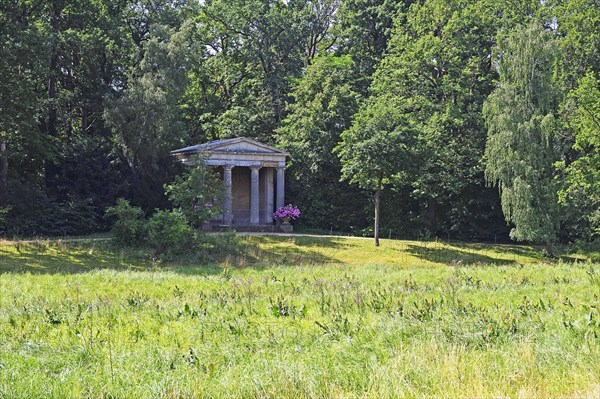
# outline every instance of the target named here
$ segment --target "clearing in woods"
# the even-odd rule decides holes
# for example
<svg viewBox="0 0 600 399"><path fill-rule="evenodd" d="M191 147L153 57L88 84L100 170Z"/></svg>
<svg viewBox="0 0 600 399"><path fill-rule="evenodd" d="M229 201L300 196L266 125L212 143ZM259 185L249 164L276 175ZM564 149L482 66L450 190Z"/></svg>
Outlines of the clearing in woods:
<svg viewBox="0 0 600 399"><path fill-rule="evenodd" d="M548 263L532 248L511 246L465 245L384 240L378 250L367 240L334 238L247 237L245 251L235 256L221 254L210 266L200 258L159 263L140 256L112 251L107 243L0 243L0 398L39 397L394 397L434 396L451 397L600 397L600 264L572 258Z"/></svg>

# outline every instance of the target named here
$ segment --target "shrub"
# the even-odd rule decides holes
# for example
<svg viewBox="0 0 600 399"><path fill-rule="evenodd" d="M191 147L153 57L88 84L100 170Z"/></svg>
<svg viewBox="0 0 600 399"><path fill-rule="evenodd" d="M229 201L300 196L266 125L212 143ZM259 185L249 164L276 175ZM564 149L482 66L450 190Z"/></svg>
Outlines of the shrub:
<svg viewBox="0 0 600 399"><path fill-rule="evenodd" d="M84 200L78 200L74 199L65 202L53 203L47 210L48 215L44 220L47 228L41 232L50 235L65 235L84 234L95 230L97 226L96 217L96 210L90 199Z"/></svg>
<svg viewBox="0 0 600 399"><path fill-rule="evenodd" d="M117 218L111 230L114 242L118 245L123 246L140 246L144 244L145 238L145 216L143 210L138 207L131 206L127 200L121 198L117 200L116 205L106 210L106 216Z"/></svg>
<svg viewBox="0 0 600 399"><path fill-rule="evenodd" d="M167 210L157 210L153 216L147 221L148 243L155 255L170 254L179 254L190 248L193 234L183 213L179 210L165 211Z"/></svg>
<svg viewBox="0 0 600 399"><path fill-rule="evenodd" d="M170 201L179 208L190 224L194 227L199 227L206 221L222 212L222 203L224 199L225 191L225 187L218 175L210 166L206 165L204 158L201 157L183 176L178 176L172 184L164 186Z"/></svg>
<svg viewBox="0 0 600 399"><path fill-rule="evenodd" d="M98 211L90 198L69 197L60 201L55 198L48 197L43 191L38 188L32 187L27 184L19 185L10 185L10 206L0 209L0 231L9 236L58 236L93 233L98 227Z"/></svg>

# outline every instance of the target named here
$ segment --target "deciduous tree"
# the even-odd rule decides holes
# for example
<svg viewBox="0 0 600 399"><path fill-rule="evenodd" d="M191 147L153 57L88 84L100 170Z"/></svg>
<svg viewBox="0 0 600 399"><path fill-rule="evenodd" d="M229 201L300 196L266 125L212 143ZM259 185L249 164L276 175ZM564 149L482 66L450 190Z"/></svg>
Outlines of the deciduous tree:
<svg viewBox="0 0 600 399"><path fill-rule="evenodd" d="M336 149L340 157L342 165L342 179L358 185L362 188L373 192L374 206L374 245L379 247L380 201L381 193L385 186L406 178L413 162L411 147L415 144L415 130L405 112L394 98L378 97L359 110L351 127L342 133L342 141Z"/></svg>
<svg viewBox="0 0 600 399"><path fill-rule="evenodd" d="M346 229L360 224L365 197L361 191L349 187L347 182L340 182L341 163L338 157L332 156L333 150L339 142L342 131L350 127L354 115L358 107L358 95L352 88L353 63L349 56L338 57L330 53L315 58L305 71L302 78L295 82L291 95L294 100L287 108L288 115L284 120L277 136L278 144L290 153L286 189L296 204L307 211L303 217L303 223L311 227L320 228ZM351 202L354 206L348 207Z"/></svg>
<svg viewBox="0 0 600 399"><path fill-rule="evenodd" d="M484 124L481 114L482 105L486 97L492 91L496 75L491 66L490 59L498 22L488 1L458 1L428 0L414 3L407 8L399 11L386 54L375 75L371 90L374 96L393 96L402 106L418 133L419 140L411 150L420 167L409 183L412 187L412 196L419 201L427 222L429 235L435 236L440 231L440 221L446 221L446 229L460 224L462 220L452 220L450 216L460 214L460 209L467 207L468 199L466 193L478 192L484 197L483 173L480 162L485 144Z"/></svg>
<svg viewBox="0 0 600 399"><path fill-rule="evenodd" d="M563 164L566 180L566 186L561 192L561 201L577 205L579 215L587 221L585 231L580 232L584 238L600 235L600 81L594 73L589 73L580 80L577 88L570 92L565 106L566 118L569 127L574 134L575 141L573 149L576 153L575 157L568 165Z"/></svg>
<svg viewBox="0 0 600 399"><path fill-rule="evenodd" d="M500 41L496 59L500 77L499 85L486 101L484 111L488 132L485 155L486 165L486 178L489 183L498 186L501 195L502 207L506 220L514 226L511 232L512 239L546 244L548 253L552 254L552 244L557 238L559 226L559 210L557 200L557 186L554 179L554 164L559 158L560 153L555 140L557 125L555 115L558 103L557 92L552 79L556 56L556 43L551 32L546 31L535 21L527 26L507 33Z"/></svg>

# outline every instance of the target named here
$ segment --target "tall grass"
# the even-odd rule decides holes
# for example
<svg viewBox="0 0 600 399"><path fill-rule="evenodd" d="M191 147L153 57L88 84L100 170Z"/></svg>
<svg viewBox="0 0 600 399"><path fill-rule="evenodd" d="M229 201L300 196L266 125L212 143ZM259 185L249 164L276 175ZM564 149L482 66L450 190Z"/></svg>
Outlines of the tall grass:
<svg viewBox="0 0 600 399"><path fill-rule="evenodd" d="M307 252L323 254L323 263L265 264L250 255L251 262L208 267L170 264L167 269L145 265L144 270L96 268L82 272L52 268L43 273L21 269L0 274L0 398L61 397L376 397L600 397L600 265L591 263L545 263L532 256L530 263L500 262L494 265L461 261L435 262L414 251L414 259L404 263L387 261L394 256L384 251L358 261L366 249L360 240L320 241L316 239L300 242L255 238L260 252L276 252L293 244L295 253ZM498 247L498 259L511 258Z"/></svg>

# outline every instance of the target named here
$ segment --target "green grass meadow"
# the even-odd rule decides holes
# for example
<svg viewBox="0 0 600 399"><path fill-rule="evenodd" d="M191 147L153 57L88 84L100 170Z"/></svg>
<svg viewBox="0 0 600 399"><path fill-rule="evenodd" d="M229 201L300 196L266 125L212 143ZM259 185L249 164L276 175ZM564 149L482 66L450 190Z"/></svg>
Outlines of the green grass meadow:
<svg viewBox="0 0 600 399"><path fill-rule="evenodd" d="M223 397L263 398L506 397L600 397L600 265L582 256L546 261L535 248L506 245L454 244L383 240L381 248L373 248L371 241L361 239L245 236L246 250L235 256L221 256L218 262L191 258L159 262L139 252L125 253L113 250L106 242L16 244L8 242L0 244L0 398L156 398Z"/></svg>

